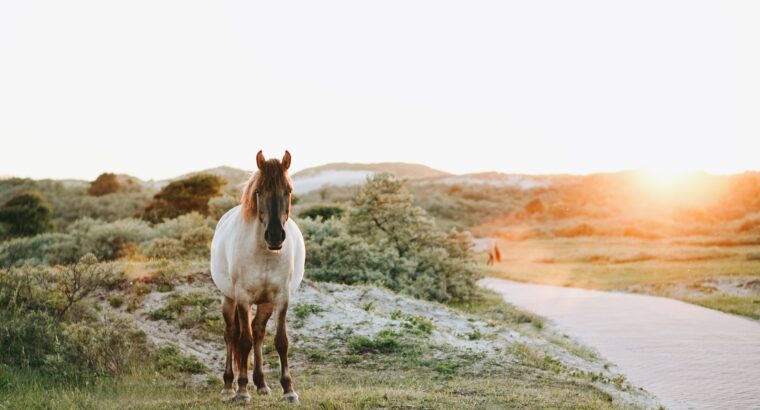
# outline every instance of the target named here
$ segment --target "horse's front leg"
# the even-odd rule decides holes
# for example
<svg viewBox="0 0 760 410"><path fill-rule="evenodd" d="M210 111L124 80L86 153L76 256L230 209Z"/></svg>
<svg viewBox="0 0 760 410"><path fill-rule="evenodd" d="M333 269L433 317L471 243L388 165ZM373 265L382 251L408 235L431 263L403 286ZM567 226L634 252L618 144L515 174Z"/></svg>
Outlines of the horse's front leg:
<svg viewBox="0 0 760 410"><path fill-rule="evenodd" d="M248 391L248 375L249 357L253 342L253 338L251 328L251 306L236 305L237 315L237 325L239 328L239 333L237 343L238 387L236 399L244 401L250 401L250 395Z"/></svg>
<svg viewBox="0 0 760 410"><path fill-rule="evenodd" d="M271 392L270 388L267 386L263 369L263 343L266 333L266 325L273 312L273 304L269 303L258 305L252 325L253 335L254 364L253 377L254 384L256 385L258 394L267 395Z"/></svg>
<svg viewBox="0 0 760 410"><path fill-rule="evenodd" d="M284 394L283 399L288 402L294 403L298 403L298 396L293 387L293 384L288 365L288 341L286 324L288 304L286 300L283 304L281 302L277 308L276 323L275 345L280 359L281 371L281 377L280 379Z"/></svg>
<svg viewBox="0 0 760 410"><path fill-rule="evenodd" d="M233 356L236 355L236 338L238 333L235 320L235 304L232 299L225 297L222 306L222 312L225 323L225 329L224 338L226 346L226 360L224 374L223 372L224 387L221 394L224 399L229 399L235 396L236 392L232 385L234 380L233 363Z"/></svg>

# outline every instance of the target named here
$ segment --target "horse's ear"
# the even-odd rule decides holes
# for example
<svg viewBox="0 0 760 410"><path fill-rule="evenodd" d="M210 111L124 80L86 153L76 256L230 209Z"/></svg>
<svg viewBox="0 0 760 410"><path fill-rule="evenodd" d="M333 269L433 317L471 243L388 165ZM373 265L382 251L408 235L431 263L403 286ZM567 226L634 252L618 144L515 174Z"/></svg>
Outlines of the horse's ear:
<svg viewBox="0 0 760 410"><path fill-rule="evenodd" d="M258 169L262 170L266 161L262 151L261 150L257 153L256 160Z"/></svg>
<svg viewBox="0 0 760 410"><path fill-rule="evenodd" d="M288 170L291 164L291 154L286 150L282 160L281 163L285 170Z"/></svg>

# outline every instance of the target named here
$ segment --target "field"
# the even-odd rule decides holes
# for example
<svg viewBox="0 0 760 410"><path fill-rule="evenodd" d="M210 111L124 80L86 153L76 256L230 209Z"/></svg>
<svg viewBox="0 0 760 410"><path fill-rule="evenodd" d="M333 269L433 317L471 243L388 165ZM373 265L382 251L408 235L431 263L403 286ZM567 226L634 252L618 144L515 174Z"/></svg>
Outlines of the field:
<svg viewBox="0 0 760 410"><path fill-rule="evenodd" d="M641 171L583 176L525 176L489 174L411 180L408 188L415 198L415 203L428 211L442 227L468 230L476 236L498 238L505 261L487 271L489 275L527 282L642 293L675 298L707 307L756 319L760 318L760 176L752 173L728 176L718 176L696 173L671 176L653 175ZM350 203L352 188L327 188L304 196L303 208L318 203Z"/></svg>
<svg viewBox="0 0 760 410"><path fill-rule="evenodd" d="M379 288L307 283L297 304L291 308L292 369L304 408L348 409L359 408L580 408L601 409L642 406L653 400L629 384L593 352L544 326L540 318L521 312L485 292L476 302L448 306L410 299ZM118 316L135 326L159 352L138 355L137 360L115 375L102 375L72 384L45 370L0 365L0 406L10 408L239 408L239 404L222 402L219 398L224 351L218 313L219 301L202 260L178 262L119 262L109 267L119 273L80 307L77 315ZM253 397L252 408L289 408L277 397L278 359L272 345L271 328L265 344L266 372L274 393L271 397ZM161 350L176 345L175 350Z"/></svg>
<svg viewBox="0 0 760 410"><path fill-rule="evenodd" d="M218 176L199 174L156 185L106 173L97 182L12 180L0 181L0 317L0 408L240 408L240 404L223 402L220 397L224 344L219 292L211 282L208 266L209 244L217 218L236 203L235 189ZM654 397L629 383L613 365L544 322L542 318L519 310L474 284L484 271L469 252L467 238L460 232L439 229L404 189L404 184L383 175L368 181L360 190L330 190L352 200L329 202L345 211L343 217L298 218L309 249L306 279L289 309L290 365L303 408L337 409L416 408L569 408L609 409L658 407ZM252 398L251 408L287 408L279 399L278 357L273 348L271 322L265 345L265 366L272 396ZM312 208L330 194L318 193L301 199L296 214Z"/></svg>
<svg viewBox="0 0 760 410"><path fill-rule="evenodd" d="M503 262L488 270L488 275L527 282L605 290L637 292L674 298L711 308L760 320L760 261L756 256L758 245L730 246L704 246L697 243L682 243L670 240L646 240L640 239L583 237L579 238L541 239L517 241L500 240Z"/></svg>

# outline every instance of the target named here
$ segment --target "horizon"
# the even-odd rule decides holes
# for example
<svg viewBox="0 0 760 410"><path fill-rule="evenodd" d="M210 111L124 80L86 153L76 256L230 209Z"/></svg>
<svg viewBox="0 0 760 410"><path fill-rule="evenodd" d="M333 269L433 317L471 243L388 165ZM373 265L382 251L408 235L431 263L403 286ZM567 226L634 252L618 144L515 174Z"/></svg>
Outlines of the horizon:
<svg viewBox="0 0 760 410"><path fill-rule="evenodd" d="M92 179L105 170L160 180L220 164L249 169L259 148L268 155L281 155L287 147L294 155L294 170L338 161L421 163L457 174L494 171L527 174L584 174L644 168L670 173L694 170L726 175L760 168L756 153L760 147L760 85L756 73L760 71L760 3L676 0L630 4L595 2L541 4L487 1L475 5L458 2L387 2L376 4L341 2L254 5L238 1L226 2L220 7L184 1L112 3L7 2L0 5L0 49L5 57L0 72L0 133L7 154L0 165L0 175Z"/></svg>
<svg viewBox="0 0 760 410"><path fill-rule="evenodd" d="M637 173L651 179L659 179L666 181L680 177L698 175L725 177L750 173L759 173L760 171L749 169L737 172L723 173L717 173L698 170L679 170L670 172L648 168L635 168L583 173L572 173L568 172L558 173L540 173L506 172L490 170L462 173L457 173L431 166L427 164L421 163L387 161L362 163L356 162L337 161L300 169L292 168L290 174L294 176L300 172L325 166L346 164L351 165L379 165L388 164L413 165L426 167L435 171L443 172L452 176L466 176L491 173L506 175L511 175L535 177L545 177L574 176L579 177L597 175L608 175L632 173ZM16 178L22 179L43 180L94 181L98 175L105 173L111 173L133 177L145 182L156 182L177 179L186 175L211 171L221 168L227 168L247 172L254 172L254 169L240 168L228 165L219 165L206 168L186 171L179 174L160 178L154 177L147 178L129 173L107 170L100 172L91 178L61 177L43 177L37 178L29 176L18 175L0 174L0 180L4 180Z"/></svg>

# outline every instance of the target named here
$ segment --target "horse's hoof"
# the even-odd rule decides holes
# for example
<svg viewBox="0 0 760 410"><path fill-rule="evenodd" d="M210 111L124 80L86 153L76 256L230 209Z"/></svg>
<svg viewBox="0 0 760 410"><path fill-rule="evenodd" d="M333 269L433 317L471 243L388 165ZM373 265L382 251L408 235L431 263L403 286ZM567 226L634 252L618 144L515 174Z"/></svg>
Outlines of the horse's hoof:
<svg viewBox="0 0 760 410"><path fill-rule="evenodd" d="M222 398L222 400L229 400L235 397L236 396L236 392L234 389L230 388L224 388L221 392L220 394Z"/></svg>
<svg viewBox="0 0 760 410"><path fill-rule="evenodd" d="M271 389L267 386L265 386L257 389L257 393L260 395L268 395L271 393Z"/></svg>
<svg viewBox="0 0 760 410"><path fill-rule="evenodd" d="M245 392L247 393L239 393L234 397L234 401L240 402L247 403L251 401L251 397L249 393Z"/></svg>
<svg viewBox="0 0 760 410"><path fill-rule="evenodd" d="M298 403L299 401L298 395L294 391L283 395L283 400L289 403Z"/></svg>

